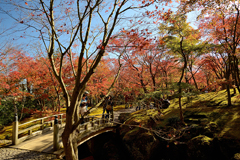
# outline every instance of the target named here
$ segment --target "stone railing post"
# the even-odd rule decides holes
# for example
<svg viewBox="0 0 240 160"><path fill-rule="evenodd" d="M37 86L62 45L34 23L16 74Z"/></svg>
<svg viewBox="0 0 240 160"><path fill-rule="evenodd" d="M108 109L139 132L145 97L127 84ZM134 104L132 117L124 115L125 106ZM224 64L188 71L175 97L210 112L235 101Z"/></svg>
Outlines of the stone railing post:
<svg viewBox="0 0 240 160"><path fill-rule="evenodd" d="M100 122L101 124L100 119L98 119L97 124L99 126L100 126Z"/></svg>
<svg viewBox="0 0 240 160"><path fill-rule="evenodd" d="M88 130L88 123L86 123L84 127L85 130Z"/></svg>
<svg viewBox="0 0 240 160"><path fill-rule="evenodd" d="M12 135L12 144L17 145L18 143L18 117L16 112L15 115L15 116L13 124Z"/></svg>
<svg viewBox="0 0 240 160"><path fill-rule="evenodd" d="M111 116L112 119L111 120L112 122L114 119L114 114L112 109Z"/></svg>
<svg viewBox="0 0 240 160"><path fill-rule="evenodd" d="M42 130L44 129L44 121L43 117L40 121L40 124L43 125L39 128Z"/></svg>
<svg viewBox="0 0 240 160"><path fill-rule="evenodd" d="M58 137L59 133L59 127L58 120L58 116L55 116L54 125L53 140L53 147L54 151L57 151L59 148L59 135Z"/></svg>
<svg viewBox="0 0 240 160"><path fill-rule="evenodd" d="M93 120L91 123L91 127L94 128L95 126L95 124Z"/></svg>

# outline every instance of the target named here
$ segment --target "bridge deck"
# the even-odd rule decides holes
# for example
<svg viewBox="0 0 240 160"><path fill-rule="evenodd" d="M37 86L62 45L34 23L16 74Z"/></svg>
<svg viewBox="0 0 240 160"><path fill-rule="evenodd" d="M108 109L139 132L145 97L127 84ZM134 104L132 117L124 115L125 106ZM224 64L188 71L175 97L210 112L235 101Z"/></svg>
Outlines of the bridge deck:
<svg viewBox="0 0 240 160"><path fill-rule="evenodd" d="M15 145L9 146L13 148L14 148L30 150L42 152L49 153L53 153L53 131L49 131L45 133L32 138L21 143L17 145ZM64 130L62 129L61 129L60 132Z"/></svg>
<svg viewBox="0 0 240 160"><path fill-rule="evenodd" d="M48 153L54 153L53 148L53 131L51 130L47 132L40 135L36 136L17 145L12 145L9 147L15 148L29 150L41 152ZM91 134L91 131L85 132L84 131L83 139L81 140L82 142L87 140L94 136L96 136L95 134L99 134L97 133L100 131L96 130L94 135ZM133 109L127 109L119 111L118 111L114 113L114 121L117 122L118 122L118 117L120 113L128 112L132 112L135 110ZM63 131L63 128L59 130L59 135L61 135ZM100 127L99 129L103 129L99 132L101 132L105 131L104 128ZM109 130L106 127L106 131ZM61 136L59 139L61 140ZM104 126L107 127L109 126Z"/></svg>

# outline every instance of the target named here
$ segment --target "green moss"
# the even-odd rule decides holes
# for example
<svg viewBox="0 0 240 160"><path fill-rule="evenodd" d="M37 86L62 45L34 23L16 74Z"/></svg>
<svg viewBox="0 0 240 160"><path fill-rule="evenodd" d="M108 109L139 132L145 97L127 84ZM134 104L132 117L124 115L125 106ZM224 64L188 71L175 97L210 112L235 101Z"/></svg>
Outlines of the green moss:
<svg viewBox="0 0 240 160"><path fill-rule="evenodd" d="M133 136L134 138L135 136L139 131L139 129L141 128L137 127L133 129L128 131L124 136L123 139L124 141L128 141L133 140Z"/></svg>
<svg viewBox="0 0 240 160"><path fill-rule="evenodd" d="M192 140L193 142L197 142L197 144L202 145L210 145L210 144L213 139L208 137L204 135L200 135L198 136L193 138Z"/></svg>
<svg viewBox="0 0 240 160"><path fill-rule="evenodd" d="M240 153L236 153L234 156L234 159L239 160L240 160Z"/></svg>

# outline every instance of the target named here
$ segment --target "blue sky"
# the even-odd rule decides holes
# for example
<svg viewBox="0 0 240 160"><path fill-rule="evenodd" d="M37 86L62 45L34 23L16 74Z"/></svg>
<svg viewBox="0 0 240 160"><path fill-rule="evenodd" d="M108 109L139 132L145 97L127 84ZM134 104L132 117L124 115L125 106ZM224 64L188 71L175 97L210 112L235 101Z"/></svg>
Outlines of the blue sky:
<svg viewBox="0 0 240 160"><path fill-rule="evenodd" d="M36 45L40 43L42 44L42 41L38 38L38 34L35 29L29 28L26 30L27 26L25 26L22 24L20 24L4 13L0 12L0 21L1 19L0 28L0 35L1 33L0 44L0 48L2 48L4 44L9 43L13 45L14 46L21 47L19 48L25 50L28 52L33 52L33 48L37 46ZM194 23L196 19L197 13L196 15L197 11L192 13L188 14L188 21L191 22L192 26L194 26ZM150 24L150 25L143 24L143 25L139 27L148 28L154 27L152 29L153 31L154 29L157 34L157 25ZM116 28L115 31L116 32L125 25L126 27L130 25L129 21L126 21L129 23L125 23ZM20 14L16 12L12 12L11 15L16 18L20 19L21 15ZM141 15L140 14L137 10L135 11L128 12L126 16L133 14L137 14ZM9 6L7 5L3 5L1 4L0 6L7 10L11 10L11 8L6 8ZM149 10L155 9L155 6L154 6L146 8ZM176 6L178 4L173 4L175 7L171 8L172 10L176 10ZM98 18L92 25L96 25L99 20ZM168 9L168 7L164 6L162 6L166 9ZM24 7L24 5L25 1L22 1ZM69 38L67 37L62 37L67 39ZM159 6L159 9L161 9L161 6ZM3 31L5 33L1 34ZM29 53L32 54L34 53Z"/></svg>

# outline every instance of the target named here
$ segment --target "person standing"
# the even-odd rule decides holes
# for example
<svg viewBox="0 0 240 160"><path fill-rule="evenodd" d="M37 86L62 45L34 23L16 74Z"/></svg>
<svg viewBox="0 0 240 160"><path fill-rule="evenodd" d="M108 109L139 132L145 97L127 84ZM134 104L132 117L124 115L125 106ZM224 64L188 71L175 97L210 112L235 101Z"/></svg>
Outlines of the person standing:
<svg viewBox="0 0 240 160"><path fill-rule="evenodd" d="M138 102L137 103L136 111L141 109L141 102L140 101Z"/></svg>
<svg viewBox="0 0 240 160"><path fill-rule="evenodd" d="M109 114L113 115L112 116L112 120L114 118L113 113L113 108L114 104L113 100L111 96L108 96L106 100L105 107L105 108L107 112L106 118L109 118Z"/></svg>
<svg viewBox="0 0 240 160"><path fill-rule="evenodd" d="M106 98L102 104L103 108L102 118L104 118L104 116L106 109L108 98L107 96Z"/></svg>
<svg viewBox="0 0 240 160"><path fill-rule="evenodd" d="M84 96L87 103L86 104L86 112L88 109L88 107L90 103L89 102L89 97L88 99L89 92L87 91L85 91L83 95Z"/></svg>
<svg viewBox="0 0 240 160"><path fill-rule="evenodd" d="M87 107L86 109L87 104L86 97L87 96L83 95L80 105L80 111L79 111L81 115L82 117L86 111L87 113Z"/></svg>

